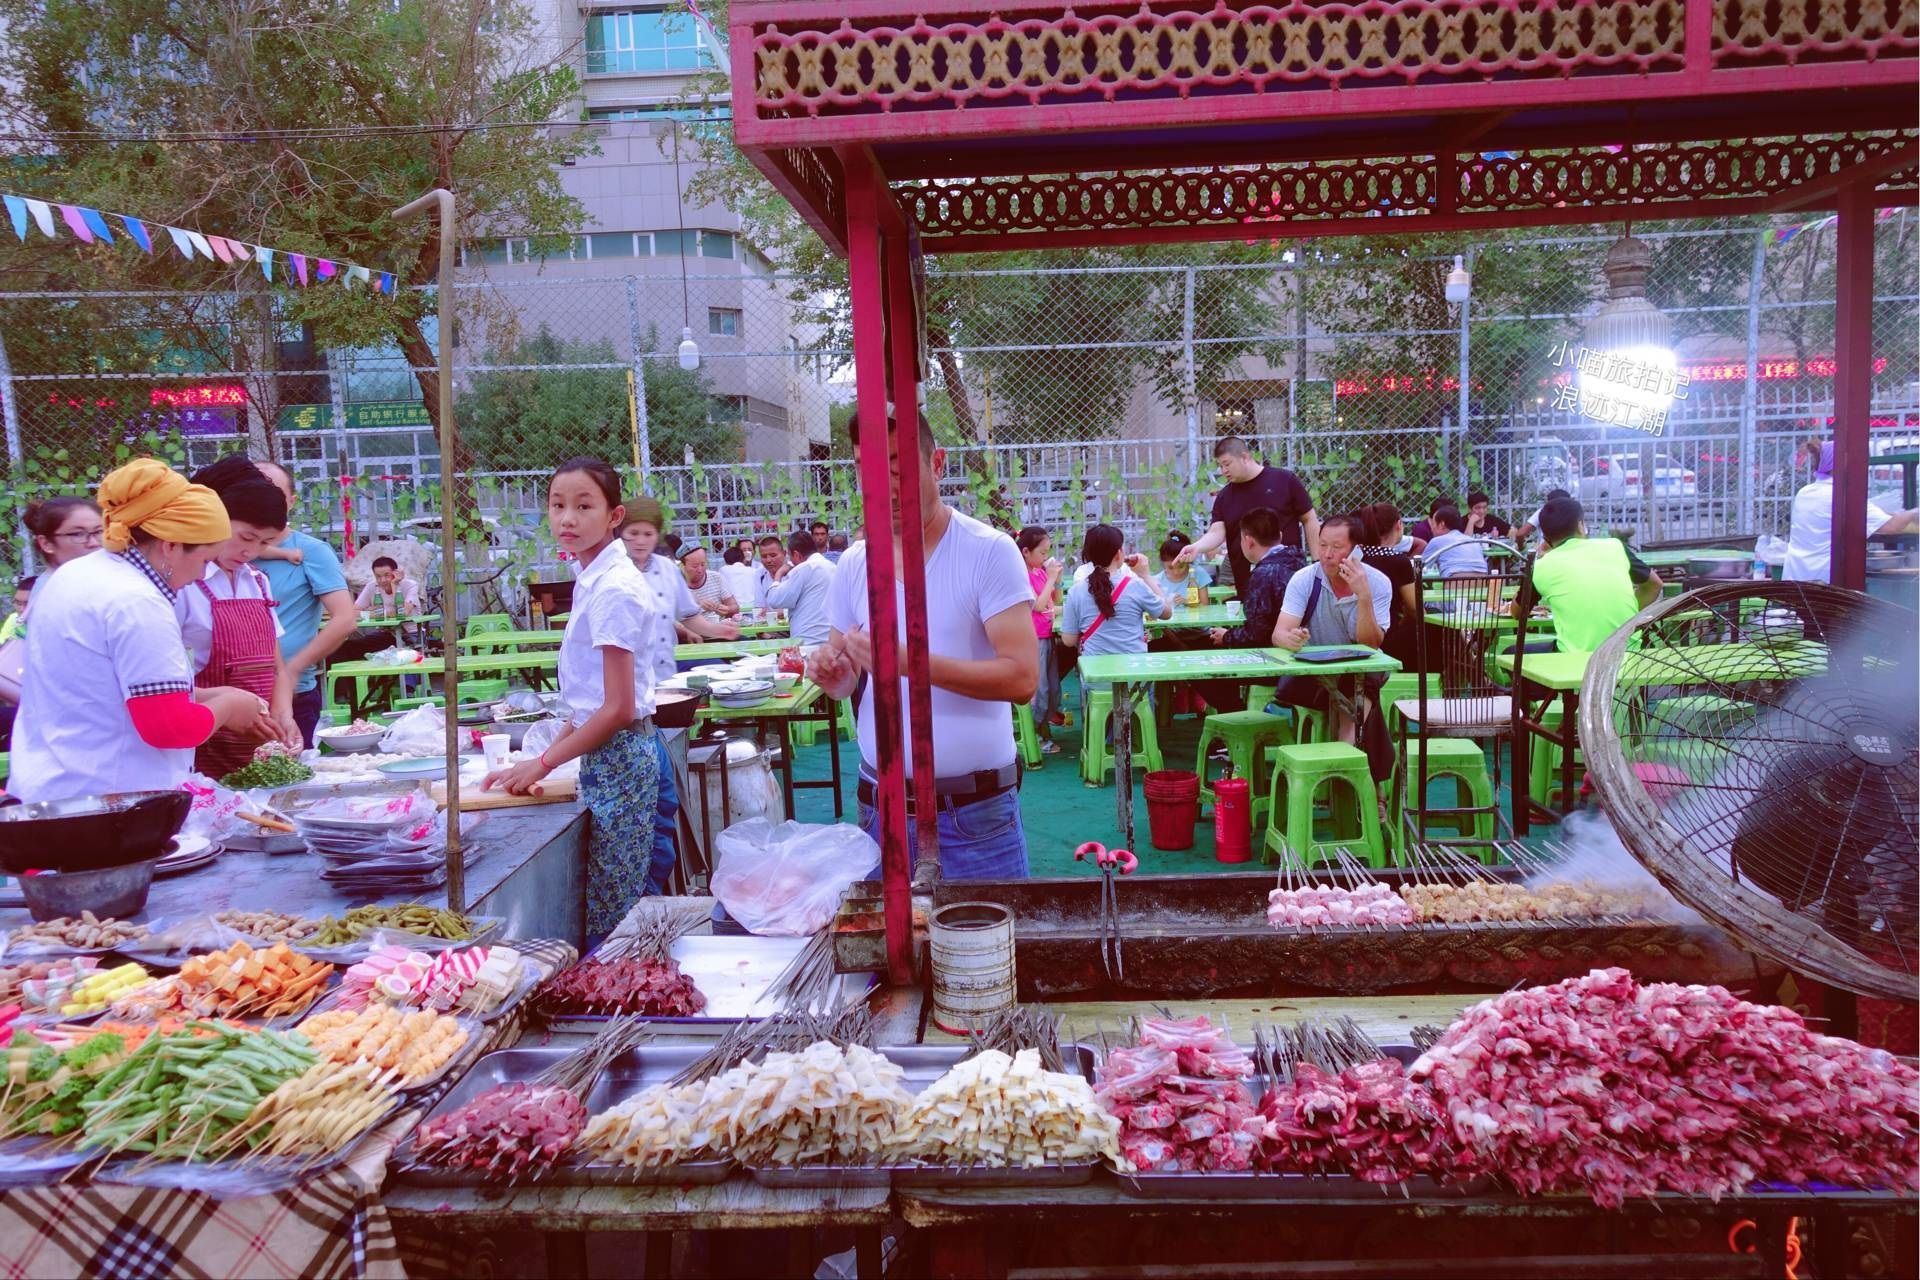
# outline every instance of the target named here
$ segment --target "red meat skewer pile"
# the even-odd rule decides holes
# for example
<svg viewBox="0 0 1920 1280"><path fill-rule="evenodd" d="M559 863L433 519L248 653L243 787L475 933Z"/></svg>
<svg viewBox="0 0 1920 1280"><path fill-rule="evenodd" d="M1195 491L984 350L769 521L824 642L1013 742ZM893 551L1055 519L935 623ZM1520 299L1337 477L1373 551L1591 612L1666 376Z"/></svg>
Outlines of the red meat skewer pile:
<svg viewBox="0 0 1920 1280"><path fill-rule="evenodd" d="M572 1090L554 1085L514 1082L486 1091L458 1109L422 1125L416 1136L416 1152L424 1163L482 1171L505 1180L549 1167L568 1151L584 1127L588 1115L581 1100Z"/></svg>
<svg viewBox="0 0 1920 1280"><path fill-rule="evenodd" d="M1254 1148L1263 1127L1244 1081L1254 1071L1250 1056L1233 1044L1227 1032L1198 1016L1184 1020L1149 1020L1143 1023L1140 1044L1110 1051L1099 1073L1097 1093L1104 1108L1121 1122L1121 1152L1137 1171L1246 1171L1251 1168Z"/></svg>
<svg viewBox="0 0 1920 1280"><path fill-rule="evenodd" d="M1586 1190L1603 1208L1661 1190L1716 1196L1762 1181L1913 1188L1920 1183L1920 1074L1883 1051L1812 1032L1791 1009L1751 1005L1719 987L1636 983L1628 972L1614 967L1556 984L1511 992L1468 1010L1410 1071L1416 1081L1427 1081L1455 1138L1523 1191Z"/></svg>
<svg viewBox="0 0 1920 1280"><path fill-rule="evenodd" d="M683 1017L695 1015L706 1007L706 999L672 959L647 959L589 960L551 977L536 998L540 1012L549 1017L636 1014L652 1017Z"/></svg>
<svg viewBox="0 0 1920 1280"><path fill-rule="evenodd" d="M1396 1183L1421 1174L1458 1181L1472 1174L1471 1162L1455 1143L1430 1090L1410 1080L1398 1059L1385 1058L1348 1067L1335 1075L1307 1062L1294 1067L1292 1081L1267 1090L1258 1109L1266 1124L1255 1160L1262 1171L1349 1175L1370 1183Z"/></svg>

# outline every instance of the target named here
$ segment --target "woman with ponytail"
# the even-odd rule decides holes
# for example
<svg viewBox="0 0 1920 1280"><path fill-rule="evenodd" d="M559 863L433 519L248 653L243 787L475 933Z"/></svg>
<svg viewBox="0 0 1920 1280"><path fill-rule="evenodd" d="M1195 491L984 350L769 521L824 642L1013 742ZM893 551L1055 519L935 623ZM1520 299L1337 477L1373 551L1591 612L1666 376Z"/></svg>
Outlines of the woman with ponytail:
<svg viewBox="0 0 1920 1280"><path fill-rule="evenodd" d="M1081 656L1148 652L1144 625L1146 617L1170 618L1172 607L1152 578L1144 555L1124 555L1121 531L1107 524L1093 525L1084 538L1081 557L1093 570L1069 592L1060 623L1062 642L1079 648Z"/></svg>

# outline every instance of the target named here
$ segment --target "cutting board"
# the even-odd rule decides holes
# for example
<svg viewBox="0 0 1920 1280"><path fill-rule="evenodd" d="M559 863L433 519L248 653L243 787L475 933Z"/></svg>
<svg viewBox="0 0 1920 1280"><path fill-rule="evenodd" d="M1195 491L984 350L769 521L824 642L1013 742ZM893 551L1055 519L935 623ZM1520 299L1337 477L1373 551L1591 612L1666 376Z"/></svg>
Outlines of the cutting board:
<svg viewBox="0 0 1920 1280"><path fill-rule="evenodd" d="M540 784L541 795L514 795L504 791L482 791L476 786L464 786L461 790L461 808L464 812L572 801L577 798L577 780L574 776L545 780ZM436 781L431 788L435 803L445 806L446 801L445 781Z"/></svg>

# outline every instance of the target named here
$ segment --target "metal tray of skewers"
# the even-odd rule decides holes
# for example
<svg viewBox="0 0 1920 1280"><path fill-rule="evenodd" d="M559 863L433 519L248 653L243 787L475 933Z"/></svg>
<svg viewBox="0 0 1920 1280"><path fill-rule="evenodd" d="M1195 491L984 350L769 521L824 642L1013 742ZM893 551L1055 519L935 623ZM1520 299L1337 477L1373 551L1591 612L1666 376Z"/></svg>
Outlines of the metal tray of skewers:
<svg viewBox="0 0 1920 1280"><path fill-rule="evenodd" d="M577 1156L525 1177L526 1181L565 1186L670 1186L712 1184L724 1181L734 1169L733 1160L722 1157L651 1168L580 1161ZM664 1083L703 1056L708 1046L691 1042L685 1045L641 1046L614 1060L592 1085L585 1100L589 1117L609 1108L640 1090ZM500 1049L481 1058L422 1121L423 1126L462 1107L492 1089L515 1082L530 1083L571 1055L576 1049L563 1046ZM500 1185L501 1180L479 1170L449 1167L422 1161L416 1152L417 1127L395 1151L390 1164L395 1177L407 1184L434 1187L479 1187Z"/></svg>
<svg viewBox="0 0 1920 1280"><path fill-rule="evenodd" d="M126 1156L108 1158L92 1175L93 1181L133 1186L201 1191L218 1197L260 1195L288 1188L345 1163L362 1141L389 1123L405 1104L404 1093L389 1088L386 1107L354 1137L333 1150L309 1156L252 1156L244 1153L206 1162Z"/></svg>
<svg viewBox="0 0 1920 1280"><path fill-rule="evenodd" d="M499 1004L484 1012L476 1013L460 1009L433 1011L445 1013L486 1026L491 1026L515 1011L528 998L544 979L542 970L529 961L523 959L519 975L512 990ZM326 1012L338 1008L341 994L337 977L331 986L303 1017ZM395 1004L395 1008L403 1012L419 1012L424 1006L411 1004Z"/></svg>
<svg viewBox="0 0 1920 1280"><path fill-rule="evenodd" d="M756 1182L769 1187L816 1188L896 1185L922 1187L1031 1187L1080 1185L1090 1181L1100 1164L1095 1160L1040 1166L1008 1167L945 1165L918 1162L865 1165L758 1166L747 1169ZM978 1050L973 1044L882 1046L876 1051L904 1069L903 1088L915 1095ZM1090 1046L1071 1044L1060 1047L1065 1068L1092 1080L1096 1057Z"/></svg>

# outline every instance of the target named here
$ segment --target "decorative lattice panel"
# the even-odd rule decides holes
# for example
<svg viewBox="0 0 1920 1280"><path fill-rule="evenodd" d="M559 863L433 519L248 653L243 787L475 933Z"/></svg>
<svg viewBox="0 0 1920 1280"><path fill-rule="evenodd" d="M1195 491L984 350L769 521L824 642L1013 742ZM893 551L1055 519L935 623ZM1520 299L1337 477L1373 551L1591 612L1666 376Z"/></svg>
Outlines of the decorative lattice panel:
<svg viewBox="0 0 1920 1280"><path fill-rule="evenodd" d="M1713 63L1718 66L1866 59L1895 55L1912 56L1920 47L1920 5L1910 0L1715 0L1713 8Z"/></svg>
<svg viewBox="0 0 1920 1280"><path fill-rule="evenodd" d="M1256 233L1261 224L1458 213L1512 213L1563 207L1673 202L1756 197L1784 191L1911 143L1912 135L1888 134L1755 143L1668 144L1639 147L1630 152L1535 152L1499 160L1461 159L1450 209L1441 200L1440 166L1434 158L1314 162L1168 172L952 181L894 188L924 236L945 237L1012 232L1069 232L1243 224Z"/></svg>
<svg viewBox="0 0 1920 1280"><path fill-rule="evenodd" d="M1165 93L1423 83L1677 70L1684 64L1683 0L1547 0L1518 6L1506 0L1373 0L1365 4L1316 3L1129 10L893 25L758 23L752 26L756 108L761 115L806 114L918 104L948 105L1024 98L1033 103Z"/></svg>

